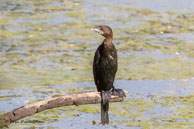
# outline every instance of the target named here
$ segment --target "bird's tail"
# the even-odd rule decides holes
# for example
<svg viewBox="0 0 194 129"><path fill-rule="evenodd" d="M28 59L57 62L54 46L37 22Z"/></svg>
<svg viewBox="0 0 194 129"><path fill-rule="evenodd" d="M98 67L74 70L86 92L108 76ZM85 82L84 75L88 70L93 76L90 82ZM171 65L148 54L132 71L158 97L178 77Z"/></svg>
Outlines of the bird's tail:
<svg viewBox="0 0 194 129"><path fill-rule="evenodd" d="M105 105L102 101L101 103L101 121L103 125L105 124L109 124L109 119L108 112L109 106L109 102L105 103Z"/></svg>
<svg viewBox="0 0 194 129"><path fill-rule="evenodd" d="M109 124L109 118L108 114L109 106L109 100L111 96L112 95L108 92L106 92L102 91L101 94L101 121L103 125L105 124Z"/></svg>

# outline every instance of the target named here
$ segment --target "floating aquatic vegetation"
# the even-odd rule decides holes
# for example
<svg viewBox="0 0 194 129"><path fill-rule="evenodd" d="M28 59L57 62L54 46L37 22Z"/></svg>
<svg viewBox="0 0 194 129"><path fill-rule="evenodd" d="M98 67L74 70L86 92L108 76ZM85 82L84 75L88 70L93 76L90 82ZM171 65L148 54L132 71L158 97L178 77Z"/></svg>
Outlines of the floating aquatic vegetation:
<svg viewBox="0 0 194 129"><path fill-rule="evenodd" d="M32 103L42 98L77 93L82 91L95 90L94 84L83 88L71 86L64 89L51 89L57 85L63 87L74 82L93 81L92 68L92 62L95 50L104 38L90 32L90 27L97 25L104 24L110 25L113 29L114 33L114 43L118 51L118 56L119 68L115 79L128 80L136 80L153 79L157 80L166 79L184 79L193 78L194 74L194 56L193 47L194 15L191 8L189 11L181 8L175 9L176 3L170 4L166 3L167 6L161 6L158 12L152 4L146 5L144 1L136 2L130 2L122 1L120 5L115 1L108 2L102 1L98 3L89 1L59 0L55 1L51 0L38 1L34 0L29 1L23 0L1 0L0 5L0 90L15 89L27 87L32 89L35 98L25 103ZM192 94L183 96L173 95L169 96L151 95L145 98L152 99L148 101L138 97L138 95L133 98L133 93L128 99L119 106L111 103L110 110L111 117L123 118L119 120L115 119L109 122L116 123L130 127L151 128L193 128L193 98ZM46 126L47 123L66 118L75 118L84 114L96 115L100 112L99 105L93 105L91 106L81 106L77 107L73 106L65 108L58 108L55 110L49 110L28 118L18 123L14 123L9 127L18 129L27 127L32 128L58 128L51 126ZM22 98L24 95L18 95L12 96L5 94L0 96L3 104L6 101L13 103L14 98ZM194 84L190 82L179 82L171 86L186 88ZM154 111L160 109L173 110L174 115L169 113L159 115ZM89 122L94 126L98 126L98 119ZM169 11L168 6L172 6L173 10ZM40 121L45 121L42 126ZM160 11L161 7L163 11Z"/></svg>

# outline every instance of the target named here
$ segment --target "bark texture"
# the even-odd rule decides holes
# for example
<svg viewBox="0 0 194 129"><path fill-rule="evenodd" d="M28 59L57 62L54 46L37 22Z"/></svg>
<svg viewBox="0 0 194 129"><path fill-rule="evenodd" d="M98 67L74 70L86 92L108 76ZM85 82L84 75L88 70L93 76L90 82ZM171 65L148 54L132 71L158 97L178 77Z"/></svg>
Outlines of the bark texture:
<svg viewBox="0 0 194 129"><path fill-rule="evenodd" d="M29 105L20 107L4 114L0 115L0 128L2 127L6 127L11 123L23 118L45 110L63 106L77 105L92 104L101 103L101 97L99 92L85 92L83 93L75 94L71 95L63 96L56 97L45 100L40 101ZM117 96L111 96L110 102L119 102L124 100L125 99Z"/></svg>

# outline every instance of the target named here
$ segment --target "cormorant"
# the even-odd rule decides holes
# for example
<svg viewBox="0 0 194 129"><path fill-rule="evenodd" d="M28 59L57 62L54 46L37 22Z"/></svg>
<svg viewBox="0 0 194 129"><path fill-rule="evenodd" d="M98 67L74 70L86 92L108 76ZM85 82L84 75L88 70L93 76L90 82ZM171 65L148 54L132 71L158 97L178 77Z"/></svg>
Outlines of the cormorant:
<svg viewBox="0 0 194 129"><path fill-rule="evenodd" d="M109 123L109 118L108 114L109 106L109 100L111 96L111 94L116 95L121 97L125 97L125 93L120 89L115 89L113 85L118 66L117 61L117 52L115 47L112 42L113 37L113 33L111 28L109 26L101 25L91 29L97 32L101 35L105 37L105 38L101 45L96 50L93 62L93 71L94 79L97 89L100 93L101 97L101 121L103 125Z"/></svg>

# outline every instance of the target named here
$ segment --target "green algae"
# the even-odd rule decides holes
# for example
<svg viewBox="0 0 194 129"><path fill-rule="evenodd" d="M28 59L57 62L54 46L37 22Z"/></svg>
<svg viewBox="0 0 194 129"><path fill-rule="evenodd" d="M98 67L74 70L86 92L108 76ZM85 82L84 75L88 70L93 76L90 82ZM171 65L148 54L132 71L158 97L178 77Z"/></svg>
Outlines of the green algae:
<svg viewBox="0 0 194 129"><path fill-rule="evenodd" d="M127 78L136 79L140 79L138 78L147 79L161 79L176 78L181 79L192 78L194 75L193 76L194 71L192 71L192 66L193 68L194 64L193 62L186 62L181 60L177 58L173 58L175 59L148 59L149 61L148 63L147 60L143 59L139 59L141 60L141 64L135 65L129 67L125 66L120 66L118 73L118 78L123 79L121 78L129 79ZM184 68L184 71L182 72L177 72L182 68ZM137 58L136 60L138 60ZM167 66L169 67L166 67Z"/></svg>
<svg viewBox="0 0 194 129"><path fill-rule="evenodd" d="M178 38L183 34L193 33L194 29L193 24L194 13L180 13L172 11L168 11L164 13L156 12L149 9L141 9L125 7L118 5L107 5L108 8L113 7L114 15L107 16L107 19L90 19L90 17L100 17L100 13L89 15L84 9L84 2L69 1L55 1L59 4L53 5L52 0L38 1L28 1L20 0L18 1L8 1L7 9L1 12L0 25L0 51L0 89L14 89L26 87L33 87L33 92L45 95L58 96L66 94L72 94L89 89L94 90L94 87L77 88L74 87L68 88L64 91L49 89L47 86L72 84L74 82L93 81L92 70L92 62L95 50L103 38L89 30L90 27L103 23L112 23L114 34L114 43L118 51L119 67L116 77L116 79L142 80L147 79L186 79L194 77L193 51L194 45L192 41ZM117 116L122 117L126 120L116 121L110 121L126 125L130 127L140 127L144 129L153 128L193 128L193 95L181 96L170 96L162 97L157 95L153 97L154 101L147 101L139 99L128 99L119 106L116 104L111 104L110 109L110 114ZM100 106L72 106L65 108L58 108L55 110L49 110L36 115L29 118L24 122L11 124L9 128L23 128L29 125L33 128L36 128L35 124L44 121L44 123L51 122L58 119L77 117L79 112L96 114L100 112ZM167 115L155 116L151 118L144 116L146 112L152 110L157 105L172 108L175 115ZM160 51L159 55L165 56L165 59L149 54L156 51ZM188 86L188 83L178 83L174 86ZM11 96L0 96L1 101ZM31 10L25 11L24 5ZM127 23L133 23L136 25L130 25ZM47 90L41 91L42 87ZM128 4L133 6L133 2ZM144 52L149 52L145 56ZM96 124L95 120L91 123ZM120 14L126 14L127 11L127 16ZM28 102L33 103L34 101Z"/></svg>
<svg viewBox="0 0 194 129"><path fill-rule="evenodd" d="M112 104L113 106L113 110L111 110L111 112L114 116L115 115L126 118L130 119L131 118L136 118L136 119L140 118L145 114L142 114L148 110L151 110L153 108L154 104L150 102L146 102L146 101L140 99L138 100L131 100L129 99L127 100L123 103L119 104L122 108L122 110L119 109L115 109L115 105L117 104Z"/></svg>
<svg viewBox="0 0 194 129"><path fill-rule="evenodd" d="M99 107L89 106L83 106L85 107L81 107L81 108L77 110L79 111L87 113L91 113L95 114L100 113Z"/></svg>
<svg viewBox="0 0 194 129"><path fill-rule="evenodd" d="M95 105L96 106L86 105L81 105L77 106L69 106L65 108L72 110L75 110L86 113L91 113L95 114L100 113L100 108L99 107Z"/></svg>
<svg viewBox="0 0 194 129"><path fill-rule="evenodd" d="M7 38L14 35L14 32L7 30L1 30L0 33L0 37L3 38Z"/></svg>
<svg viewBox="0 0 194 129"><path fill-rule="evenodd" d="M155 100L147 102L143 100L133 100L129 99L122 105L121 103L122 110L111 110L111 113L115 115L119 115L119 116L127 119L129 120L119 120L121 121L116 120L118 123L126 125L130 127L140 127L144 129L151 128L168 128L166 129L175 128L191 128L193 127L193 123L192 119L194 118L193 107L194 102L193 101L193 95L179 96L181 97L173 96L168 96L160 97L157 95L158 96L154 96ZM153 110L153 109L156 104L160 104L159 105L168 107L173 108L173 114L175 115L160 114L160 116L146 117L144 116L144 112ZM141 110L142 108L147 110ZM136 113L133 112L135 111Z"/></svg>
<svg viewBox="0 0 194 129"><path fill-rule="evenodd" d="M84 50L88 47L92 47L94 46L86 42L81 44L73 43L65 43L71 39L75 39L74 33L69 33L68 35L64 35L57 33L56 37L51 36L54 34L47 31L48 24L36 23L27 22L26 25L30 25L32 31L26 33L22 32L16 35L26 35L24 41L29 43L30 48L28 49L31 54L25 57L16 56L18 52L7 52L5 57L4 55L1 60L3 64L4 64L12 60L13 64L9 66L11 69L16 68L20 71L23 66L29 65L29 62L38 62L47 58L40 54L68 51L66 50L70 49L79 54L79 56L74 56L74 58L72 54L64 54L64 56L53 57L51 56L49 60L54 63L59 63L62 69L59 69L59 75L61 75L60 79L56 76L59 79L50 79L49 76L54 76L51 74L46 74L52 72L52 70L39 71L38 70L34 76L37 76L41 73L45 73L46 76L44 76L43 83L37 82L41 85L52 85L57 83L64 84L61 82L71 82L80 80L85 81L92 80L91 64L93 56L94 49L90 50L87 50L88 54L81 57L84 53ZM130 78L133 79L159 79L176 78L180 79L185 78L189 78L193 76L192 71L186 70L186 72L177 74L179 68L183 67L187 69L193 67L193 63L175 59L162 60L158 59L144 57L142 58L130 57L128 58L119 58L119 69L118 73L117 78L122 79L126 79ZM176 55L176 53L185 53L189 58L193 58L193 54L192 50L193 44L189 43L186 44L171 37L170 38L172 41L168 44L160 44L166 40L165 39L145 38L131 38L119 36L122 37L117 39L121 41L120 45L116 45L119 52L129 52L135 55L137 51L153 51L157 50L161 51L164 55L169 54ZM147 23L141 24L137 27L139 28L136 34L144 35L151 34L161 34L160 32L168 33L164 31L165 27L178 29L177 26L171 23L163 23L160 21L155 20L151 20ZM81 28L74 32L76 39L82 40L89 40L93 39L89 36L91 32L86 28L92 25L81 23L71 22L73 23L67 23L68 26L73 26L73 28ZM153 13L149 10L137 10L134 12L142 12L142 15L150 15ZM46 41L52 42L54 38L57 46L44 46ZM115 30L115 34L124 32L131 33L135 32L129 32L130 30L126 28L128 30ZM24 44L16 42L14 46L20 47ZM159 44L151 44L152 40L157 40ZM132 66L128 62L136 63L138 65ZM28 68L28 73L33 73L31 68ZM75 71L71 70L67 70L63 68L77 69ZM190 13L187 18L189 19L193 17ZM76 60L80 63L74 63L73 60ZM176 31L168 32L169 33L177 33ZM54 29L58 26L50 26ZM67 30L67 27L61 30L62 31ZM62 44L61 40L67 40ZM165 72L172 68L171 72ZM14 33L10 35L6 34L4 35L13 36ZM34 48L38 46L40 47L35 50ZM180 21L181 16L177 16ZM170 66L169 69L164 66ZM161 15L157 13L154 13L156 15ZM94 33L94 37L98 37ZM59 51L59 47L63 49ZM142 31L147 31L143 34ZM189 22L187 26L190 26ZM124 63L128 63L128 64L124 65Z"/></svg>

